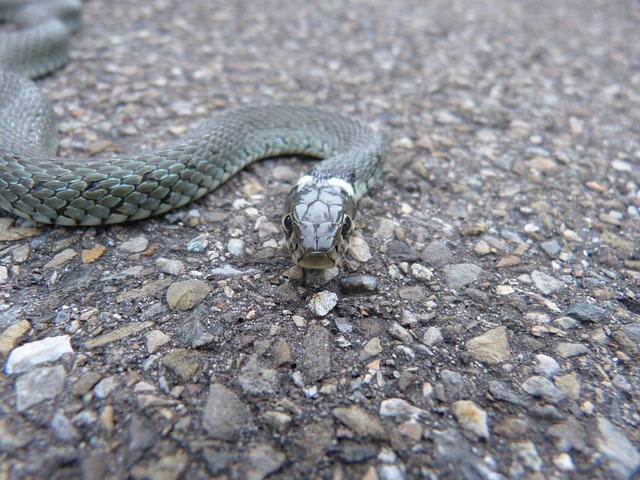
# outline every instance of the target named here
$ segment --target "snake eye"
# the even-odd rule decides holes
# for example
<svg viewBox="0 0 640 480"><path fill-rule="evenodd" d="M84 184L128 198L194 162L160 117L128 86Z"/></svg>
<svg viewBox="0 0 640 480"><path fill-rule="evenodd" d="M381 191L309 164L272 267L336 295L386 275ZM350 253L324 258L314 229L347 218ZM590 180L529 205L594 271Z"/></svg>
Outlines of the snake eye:
<svg viewBox="0 0 640 480"><path fill-rule="evenodd" d="M351 218L347 215L345 215L341 233L342 233L343 238L345 238L351 234L353 229L353 226Z"/></svg>
<svg viewBox="0 0 640 480"><path fill-rule="evenodd" d="M283 227L286 233L288 234L292 233L293 229L293 223L291 215L287 214L283 219Z"/></svg>

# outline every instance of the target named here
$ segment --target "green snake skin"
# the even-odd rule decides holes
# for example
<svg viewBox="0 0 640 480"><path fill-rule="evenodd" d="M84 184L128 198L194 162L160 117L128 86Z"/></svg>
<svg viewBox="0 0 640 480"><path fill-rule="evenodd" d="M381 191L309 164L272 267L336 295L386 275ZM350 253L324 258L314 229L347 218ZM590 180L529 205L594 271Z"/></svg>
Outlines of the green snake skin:
<svg viewBox="0 0 640 480"><path fill-rule="evenodd" d="M59 67L66 60L68 39L76 19L66 13L68 21L60 21L43 12L35 25L0 35L0 207L17 215L44 223L70 226L111 224L141 219L177 208L215 189L250 163L267 157L295 154L324 158L291 192L287 200L283 224L290 248L314 252L325 249L323 240L299 238L308 234L333 239L329 248L344 253L345 245L339 245L349 234L355 213L355 203L381 174L387 148L381 135L354 118L313 108L273 105L243 108L218 114L185 137L153 152L117 158L85 159L55 158L56 129L52 110L44 94L28 77L37 77ZM300 251L293 256L294 261L309 268L327 268L331 263L301 260L305 253ZM323 188L333 192L348 205L339 207L322 203L328 198ZM16 0L12 0L13 9L0 9L0 18L8 18L11 11L19 11ZM309 188L321 191L314 197L307 192ZM333 264L341 262L331 254ZM64 0L65 13L70 0Z"/></svg>

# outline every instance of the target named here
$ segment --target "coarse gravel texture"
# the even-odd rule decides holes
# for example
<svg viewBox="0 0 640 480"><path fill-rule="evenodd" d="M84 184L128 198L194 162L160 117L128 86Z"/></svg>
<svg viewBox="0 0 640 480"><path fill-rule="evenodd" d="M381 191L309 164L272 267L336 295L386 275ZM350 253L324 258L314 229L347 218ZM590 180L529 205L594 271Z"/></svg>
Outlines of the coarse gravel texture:
<svg viewBox="0 0 640 480"><path fill-rule="evenodd" d="M72 58L62 70L39 81L60 116L61 155L104 155L156 147L187 133L196 123L227 108L276 102L319 106L354 115L385 133L391 148L384 181L361 201L357 243L344 269L305 276L290 264L280 233L280 208L289 186L308 168L308 162L290 158L260 162L195 204L147 221L105 228L50 228L6 215L0 219L0 358L0 478L174 479L183 478L470 479L631 478L639 472L640 218L640 2L633 0L453 0L335 1L93 0L85 3L83 29L72 39Z"/></svg>

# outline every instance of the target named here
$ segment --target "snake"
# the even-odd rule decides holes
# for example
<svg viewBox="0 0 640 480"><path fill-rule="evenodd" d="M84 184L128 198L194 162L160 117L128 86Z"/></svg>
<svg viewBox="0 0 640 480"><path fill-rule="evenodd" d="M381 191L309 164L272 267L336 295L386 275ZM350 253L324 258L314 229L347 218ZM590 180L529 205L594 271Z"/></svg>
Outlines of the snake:
<svg viewBox="0 0 640 480"><path fill-rule="evenodd" d="M293 263L305 269L325 269L341 265L354 230L358 201L381 176L387 153L386 143L382 134L352 116L308 106L270 104L229 109L214 115L183 137L153 151L136 155L100 158L57 158L57 128L52 106L34 80L62 67L67 62L71 34L79 28L82 4L77 0L0 0L0 21L14 27L0 32L0 208L39 223L63 226L96 226L140 220L180 207L216 189L249 164L266 158L294 155L322 159L297 181L285 199L281 223Z"/></svg>

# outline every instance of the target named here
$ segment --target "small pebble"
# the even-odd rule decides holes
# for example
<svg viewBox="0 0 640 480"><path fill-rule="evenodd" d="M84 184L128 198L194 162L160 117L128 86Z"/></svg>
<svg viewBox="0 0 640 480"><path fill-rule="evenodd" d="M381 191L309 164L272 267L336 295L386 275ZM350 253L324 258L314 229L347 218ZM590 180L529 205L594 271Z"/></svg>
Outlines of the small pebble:
<svg viewBox="0 0 640 480"><path fill-rule="evenodd" d="M206 234L201 234L188 242L186 248L188 252L193 253L201 253L207 249L209 242Z"/></svg>
<svg viewBox="0 0 640 480"><path fill-rule="evenodd" d="M327 291L322 291L313 295L308 305L309 310L316 315L322 317L326 316L338 303L338 297L335 293Z"/></svg>
<svg viewBox="0 0 640 480"><path fill-rule="evenodd" d="M536 270L531 273L531 277L534 284L538 290L547 295L557 291L564 287L563 283L548 275L542 272Z"/></svg>
<svg viewBox="0 0 640 480"><path fill-rule="evenodd" d="M35 369L19 377L15 382L16 402L16 411L23 412L40 403L47 400L52 399L62 392L66 372L63 366L58 365L53 367L44 367Z"/></svg>
<svg viewBox="0 0 640 480"><path fill-rule="evenodd" d="M543 354L537 354L536 357L537 363L536 367L536 371L541 374L549 377L554 375L560 371L560 365L553 358Z"/></svg>
<svg viewBox="0 0 640 480"><path fill-rule="evenodd" d="M575 466L572 457L568 453L564 452L553 457L553 462L556 467L560 470L565 472L569 472L575 470Z"/></svg>
<svg viewBox="0 0 640 480"><path fill-rule="evenodd" d="M448 287L454 290L458 290L465 286L474 282L479 278L482 273L482 268L477 265L468 263L462 264L446 265L443 270L445 279Z"/></svg>
<svg viewBox="0 0 640 480"><path fill-rule="evenodd" d="M361 263L367 262L373 258L368 245L362 237L358 236L353 236L350 241L349 245L348 250L349 255L357 261Z"/></svg>
<svg viewBox="0 0 640 480"><path fill-rule="evenodd" d="M397 421L403 421L412 418L417 420L421 417L430 415L427 411L416 407L412 405L406 400L398 398L393 398L382 401L381 403L379 412L381 416L391 418Z"/></svg>
<svg viewBox="0 0 640 480"><path fill-rule="evenodd" d="M433 277L433 271L425 266L420 264L415 263L411 265L411 272L414 277L418 280L426 281L430 281Z"/></svg>
<svg viewBox="0 0 640 480"><path fill-rule="evenodd" d="M244 251L245 245L244 240L237 238L231 238L228 242L227 246L227 250L231 255L238 256L242 255Z"/></svg>
<svg viewBox="0 0 640 480"><path fill-rule="evenodd" d="M170 341L170 337L159 330L153 330L146 334L146 344L147 352L151 354L157 351L161 347Z"/></svg>
<svg viewBox="0 0 640 480"><path fill-rule="evenodd" d="M118 249L126 253L140 253L146 250L149 243L146 237L142 236L139 236L124 242L118 246Z"/></svg>
<svg viewBox="0 0 640 480"><path fill-rule="evenodd" d="M166 299L171 309L184 310L190 310L200 303L212 291L207 283L201 280L194 279L175 283L169 286L166 295Z"/></svg>
<svg viewBox="0 0 640 480"><path fill-rule="evenodd" d="M65 335L63 336L50 337L42 340L28 343L12 350L5 366L5 373L9 374L23 373L31 370L37 365L48 362L54 362L63 355L67 353L74 353L70 343L70 336Z"/></svg>
<svg viewBox="0 0 640 480"><path fill-rule="evenodd" d="M184 263L179 260L173 260L161 257L155 261L155 265L158 270L164 273L171 275L179 275L184 274L185 270Z"/></svg>
<svg viewBox="0 0 640 480"><path fill-rule="evenodd" d="M382 352L382 346L379 338L375 337L367 342L364 347L359 357L359 361L366 361L372 358Z"/></svg>
<svg viewBox="0 0 640 480"><path fill-rule="evenodd" d="M475 434L478 438L485 439L489 438L489 430L487 420L487 413L478 407L474 402L465 400L453 402L452 410L460 426L464 429Z"/></svg>
<svg viewBox="0 0 640 480"><path fill-rule="evenodd" d="M549 403L556 404L563 400L565 396L551 381L543 377L537 376L531 376L521 386L524 391L535 397L540 397Z"/></svg>
<svg viewBox="0 0 640 480"><path fill-rule="evenodd" d="M428 327L423 336L422 343L430 347L439 345L443 343L443 337L441 331L436 327Z"/></svg>
<svg viewBox="0 0 640 480"><path fill-rule="evenodd" d="M354 275L343 278L341 281L341 285L344 292L348 294L356 294L372 292L376 290L378 285L378 281L376 277L368 275Z"/></svg>
<svg viewBox="0 0 640 480"><path fill-rule="evenodd" d="M540 244L540 248L550 257L555 257L559 253L561 249L561 245L555 240L550 240L544 242Z"/></svg>

